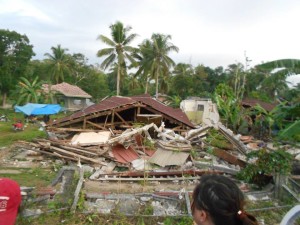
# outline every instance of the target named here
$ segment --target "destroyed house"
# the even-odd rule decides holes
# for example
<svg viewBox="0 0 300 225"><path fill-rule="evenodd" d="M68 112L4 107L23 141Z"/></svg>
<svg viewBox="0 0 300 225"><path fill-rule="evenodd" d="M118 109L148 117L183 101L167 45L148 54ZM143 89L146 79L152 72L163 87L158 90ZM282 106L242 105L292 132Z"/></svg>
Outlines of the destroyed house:
<svg viewBox="0 0 300 225"><path fill-rule="evenodd" d="M163 121L166 127L172 129L177 132L184 132L194 127L185 114L181 109L175 109L164 104L154 99L148 94L130 97L114 96L103 100L99 103L86 108L71 115L55 121L51 126L55 128L68 128L75 131L78 129L85 130L107 130L111 129L118 130L123 130L132 127L137 124L147 124L154 123L159 126Z"/></svg>

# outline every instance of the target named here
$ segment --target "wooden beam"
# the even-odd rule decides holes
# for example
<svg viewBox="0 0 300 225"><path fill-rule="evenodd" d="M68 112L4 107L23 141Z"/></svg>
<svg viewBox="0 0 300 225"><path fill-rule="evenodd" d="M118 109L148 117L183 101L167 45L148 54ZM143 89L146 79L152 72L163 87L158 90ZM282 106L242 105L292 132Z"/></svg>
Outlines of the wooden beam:
<svg viewBox="0 0 300 225"><path fill-rule="evenodd" d="M114 117L115 113L114 115L115 110L113 108L112 112L112 116L111 120L112 128L115 128L114 123Z"/></svg>
<svg viewBox="0 0 300 225"><path fill-rule="evenodd" d="M130 125L118 114L120 113L115 112L115 116L116 114L117 116L121 121L127 125Z"/></svg>
<svg viewBox="0 0 300 225"><path fill-rule="evenodd" d="M58 131L62 132L69 131L73 132L71 131L76 132L94 132L98 130L90 129L74 128L62 128L50 127L47 129L52 130ZM101 131L100 129L99 131Z"/></svg>
<svg viewBox="0 0 300 225"><path fill-rule="evenodd" d="M106 117L104 125L104 129L106 126L106 125L108 118L109 114L107 114Z"/></svg>
<svg viewBox="0 0 300 225"><path fill-rule="evenodd" d="M106 128L98 124L94 123L90 121L86 121L87 123L92 125L98 128L104 130L108 130Z"/></svg>
<svg viewBox="0 0 300 225"><path fill-rule="evenodd" d="M83 127L83 129L86 129L86 124L87 120L88 119L84 118Z"/></svg>

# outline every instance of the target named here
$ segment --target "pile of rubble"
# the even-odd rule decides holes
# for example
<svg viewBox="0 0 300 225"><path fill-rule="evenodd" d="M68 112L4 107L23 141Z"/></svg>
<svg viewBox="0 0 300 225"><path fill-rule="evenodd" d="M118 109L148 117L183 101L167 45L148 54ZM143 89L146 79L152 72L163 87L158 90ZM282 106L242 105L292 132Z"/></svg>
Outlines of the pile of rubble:
<svg viewBox="0 0 300 225"><path fill-rule="evenodd" d="M245 154L252 150L247 147L250 143L254 144L252 137L239 136L235 136L220 123L219 132L231 143L232 149L228 150L217 148L212 148L212 154L207 153L208 147L213 147L206 141L208 129L214 129L209 126L189 130L185 136L176 133L172 130L164 127L164 122L159 128L153 123L141 127L129 129L118 135L114 135L110 132L105 131L93 132L84 132L76 134L68 139L60 139L52 134L50 139L37 139L32 142L18 142L23 149L34 151L42 155L57 158L66 162L73 161L79 165L86 164L94 168L93 173L90 178L91 180L108 181L137 181L144 180L145 176L150 181L158 181L185 180L196 180L204 173L210 172L236 174L242 168L246 166ZM121 167L123 172L119 172Z"/></svg>

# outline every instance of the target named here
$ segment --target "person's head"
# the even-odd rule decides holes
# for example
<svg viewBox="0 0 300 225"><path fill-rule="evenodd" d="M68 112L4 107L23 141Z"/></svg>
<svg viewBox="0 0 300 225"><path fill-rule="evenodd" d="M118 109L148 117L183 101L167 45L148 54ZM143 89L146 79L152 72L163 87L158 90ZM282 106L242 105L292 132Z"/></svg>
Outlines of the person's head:
<svg viewBox="0 0 300 225"><path fill-rule="evenodd" d="M244 211L244 198L243 194L237 185L230 179L224 176L220 175L211 174L209 175L203 175L200 180L200 182L195 188L193 194L193 198L192 211L194 219L197 225L256 225L258 224L255 218Z"/></svg>
<svg viewBox="0 0 300 225"><path fill-rule="evenodd" d="M15 222L18 211L21 201L21 194L20 187L17 182L7 178L0 178L0 224L11 225L15 224Z"/></svg>

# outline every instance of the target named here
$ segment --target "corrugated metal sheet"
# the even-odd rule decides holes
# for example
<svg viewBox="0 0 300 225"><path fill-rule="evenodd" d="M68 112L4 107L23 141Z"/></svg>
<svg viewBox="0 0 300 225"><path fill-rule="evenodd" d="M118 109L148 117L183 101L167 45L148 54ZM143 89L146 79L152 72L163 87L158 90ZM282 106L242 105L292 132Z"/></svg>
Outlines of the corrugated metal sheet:
<svg viewBox="0 0 300 225"><path fill-rule="evenodd" d="M112 148L112 152L117 161L121 163L125 163L132 162L134 160L139 158L138 154L130 147L127 148L127 149L122 145L118 144Z"/></svg>
<svg viewBox="0 0 300 225"><path fill-rule="evenodd" d="M263 108L268 111L270 111L277 105L275 104L264 102L260 100L255 99L251 99L247 98L249 99L245 99L242 101L242 105L253 107L257 105L257 104L261 106Z"/></svg>
<svg viewBox="0 0 300 225"><path fill-rule="evenodd" d="M149 162L156 164L163 167L167 166L176 165L183 165L186 161L190 154L181 152L170 151L159 149L158 149L150 159Z"/></svg>
<svg viewBox="0 0 300 225"><path fill-rule="evenodd" d="M126 97L120 97L113 96L113 97L106 99L97 104L92 105L71 115L67 117L65 117L53 123L54 124L71 120L75 119L89 115L93 113L100 112L117 108L123 106L132 104L136 103L136 101L130 98Z"/></svg>
<svg viewBox="0 0 300 225"><path fill-rule="evenodd" d="M146 94L138 96L133 96L132 98L145 104L160 112L161 113L171 117L191 127L195 127L194 126L189 120L185 113L180 109L175 109L164 104L152 98L151 97L150 95Z"/></svg>

